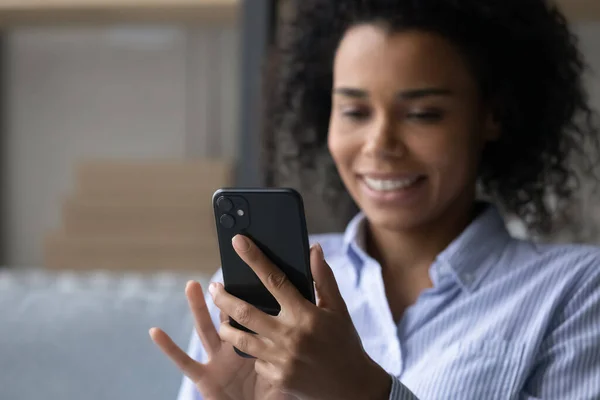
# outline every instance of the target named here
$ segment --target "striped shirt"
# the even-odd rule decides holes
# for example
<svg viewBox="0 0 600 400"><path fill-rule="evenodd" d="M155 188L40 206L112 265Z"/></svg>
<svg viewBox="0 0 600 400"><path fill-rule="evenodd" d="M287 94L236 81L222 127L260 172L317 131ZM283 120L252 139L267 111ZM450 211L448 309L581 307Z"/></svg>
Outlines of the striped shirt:
<svg viewBox="0 0 600 400"><path fill-rule="evenodd" d="M344 234L313 235L310 241L321 243L367 353L392 376L390 400L421 399L504 399L600 399L600 250L592 246L539 244L512 238L496 208L489 205L436 259L429 270L433 287L424 291L413 305L407 308L399 324L394 321L385 293L380 264L364 251L364 215L360 214L352 220ZM185 377L178 400L202 400L189 380ZM194 334L189 351L198 361L206 361L206 355ZM214 323L219 324L218 309L209 301ZM212 280L223 281L219 271Z"/></svg>

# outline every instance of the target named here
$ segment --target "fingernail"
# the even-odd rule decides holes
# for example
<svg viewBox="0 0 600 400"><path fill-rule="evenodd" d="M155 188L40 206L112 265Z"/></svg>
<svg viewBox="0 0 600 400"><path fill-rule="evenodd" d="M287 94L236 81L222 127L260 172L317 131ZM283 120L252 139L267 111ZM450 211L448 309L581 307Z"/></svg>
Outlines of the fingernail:
<svg viewBox="0 0 600 400"><path fill-rule="evenodd" d="M209 286L209 291L212 296L215 296L217 288L216 283L211 283Z"/></svg>
<svg viewBox="0 0 600 400"><path fill-rule="evenodd" d="M324 252L321 245L318 243L317 242L316 246L321 258L324 260L325 259Z"/></svg>
<svg viewBox="0 0 600 400"><path fill-rule="evenodd" d="M318 252L318 248L317 244L314 244L310 246L310 251L309 253L311 257L314 252Z"/></svg>
<svg viewBox="0 0 600 400"><path fill-rule="evenodd" d="M235 235L237 236L233 237L232 242L234 248L241 252L247 252L250 248L250 244L248 240L244 237L240 235Z"/></svg>

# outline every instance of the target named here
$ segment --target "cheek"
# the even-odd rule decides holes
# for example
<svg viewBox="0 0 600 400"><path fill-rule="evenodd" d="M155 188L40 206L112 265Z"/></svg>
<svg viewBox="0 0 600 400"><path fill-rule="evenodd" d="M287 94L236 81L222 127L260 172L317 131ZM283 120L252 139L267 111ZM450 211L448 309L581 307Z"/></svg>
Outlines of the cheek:
<svg viewBox="0 0 600 400"><path fill-rule="evenodd" d="M451 142L443 144L436 144L424 150L424 155L429 159L430 163L438 169L443 171L446 170L452 170L461 165L465 162L465 157L466 153L463 146L456 142Z"/></svg>
<svg viewBox="0 0 600 400"><path fill-rule="evenodd" d="M480 150L470 135L460 134L452 134L448 131L443 134L438 136L436 140L424 140L414 144L412 147L413 153L421 162L429 167L435 175L442 176L452 176L451 179L460 180L471 176L476 168Z"/></svg>
<svg viewBox="0 0 600 400"><path fill-rule="evenodd" d="M352 162L352 144L348 140L344 140L342 136L335 129L335 125L332 124L329 131L328 140L328 149L337 166L339 170L343 170L345 166L349 166Z"/></svg>

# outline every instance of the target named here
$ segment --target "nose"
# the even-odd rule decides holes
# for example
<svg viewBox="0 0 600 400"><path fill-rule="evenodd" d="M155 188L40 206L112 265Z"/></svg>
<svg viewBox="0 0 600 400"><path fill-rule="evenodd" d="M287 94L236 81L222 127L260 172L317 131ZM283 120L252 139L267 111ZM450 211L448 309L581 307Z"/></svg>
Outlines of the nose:
<svg viewBox="0 0 600 400"><path fill-rule="evenodd" d="M406 152L406 148L402 140L401 134L398 131L398 127L394 124L393 119L386 117L382 117L375 121L374 122L367 135L363 149L366 156L367 155L376 158L401 158Z"/></svg>

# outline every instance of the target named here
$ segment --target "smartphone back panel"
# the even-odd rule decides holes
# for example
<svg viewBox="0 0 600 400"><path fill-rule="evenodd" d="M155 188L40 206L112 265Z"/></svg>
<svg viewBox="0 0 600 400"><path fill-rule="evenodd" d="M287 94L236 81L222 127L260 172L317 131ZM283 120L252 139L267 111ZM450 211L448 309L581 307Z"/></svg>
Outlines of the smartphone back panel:
<svg viewBox="0 0 600 400"><path fill-rule="evenodd" d="M213 195L213 203L225 288L231 294L256 306L260 309L272 315L277 315L280 310L278 303L267 290L250 267L242 261L232 246L232 238L238 234L246 235L258 246L275 265L283 271L304 297L314 303L315 302L313 281L310 268L308 237L302 199L299 193L291 189L220 189Z"/></svg>

